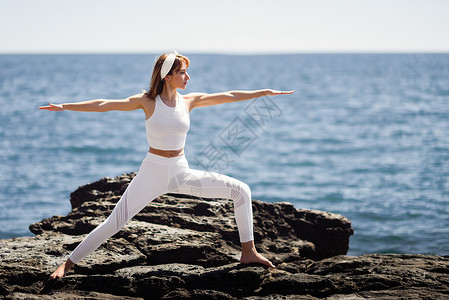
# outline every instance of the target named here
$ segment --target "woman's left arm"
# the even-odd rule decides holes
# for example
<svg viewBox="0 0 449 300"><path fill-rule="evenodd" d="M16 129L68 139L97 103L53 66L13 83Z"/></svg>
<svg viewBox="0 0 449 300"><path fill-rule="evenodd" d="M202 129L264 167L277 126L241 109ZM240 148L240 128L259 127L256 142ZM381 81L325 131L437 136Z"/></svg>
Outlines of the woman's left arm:
<svg viewBox="0 0 449 300"><path fill-rule="evenodd" d="M219 93L210 94L200 93L192 93L185 96L185 97L191 100L190 110L196 107L203 107L221 104L225 103L234 102L252 99L264 96L271 96L287 94L292 94L295 90L289 91L280 91L269 89L263 89L265 90L245 91L231 91Z"/></svg>

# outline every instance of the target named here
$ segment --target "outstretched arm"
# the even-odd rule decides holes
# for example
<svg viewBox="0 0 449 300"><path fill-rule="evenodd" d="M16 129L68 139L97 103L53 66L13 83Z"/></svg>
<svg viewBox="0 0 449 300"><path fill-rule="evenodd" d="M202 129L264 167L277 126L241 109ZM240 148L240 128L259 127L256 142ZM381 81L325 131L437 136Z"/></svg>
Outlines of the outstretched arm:
<svg viewBox="0 0 449 300"><path fill-rule="evenodd" d="M247 91L231 91L227 92L210 94L198 93L192 93L185 96L187 98L191 98L191 109L198 107L203 107L215 105L232 102L247 100L256 98L264 96L271 96L287 94L291 94L295 91L280 91L268 89L263 90Z"/></svg>
<svg viewBox="0 0 449 300"><path fill-rule="evenodd" d="M48 106L42 106L38 109L53 111L57 111L70 110L74 111L95 112L102 112L114 110L127 111L136 110L142 107L140 101L142 95L140 94L125 99L119 100L98 99L80 102L74 103L52 104L50 102Z"/></svg>

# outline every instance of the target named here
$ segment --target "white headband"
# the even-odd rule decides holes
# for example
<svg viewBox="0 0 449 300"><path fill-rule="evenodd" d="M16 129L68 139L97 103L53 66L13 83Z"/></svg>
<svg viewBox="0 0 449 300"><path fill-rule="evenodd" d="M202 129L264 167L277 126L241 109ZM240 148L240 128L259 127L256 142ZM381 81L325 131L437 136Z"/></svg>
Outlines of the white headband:
<svg viewBox="0 0 449 300"><path fill-rule="evenodd" d="M167 56L162 65L161 72L161 80L163 80L165 76L169 73L173 65L176 58L176 55L178 55L178 52L175 50Z"/></svg>

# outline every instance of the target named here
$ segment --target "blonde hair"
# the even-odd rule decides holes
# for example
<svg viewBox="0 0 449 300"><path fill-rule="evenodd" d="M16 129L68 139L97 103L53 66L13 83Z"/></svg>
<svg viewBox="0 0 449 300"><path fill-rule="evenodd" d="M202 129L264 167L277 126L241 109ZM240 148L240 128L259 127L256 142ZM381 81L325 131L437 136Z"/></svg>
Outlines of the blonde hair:
<svg viewBox="0 0 449 300"><path fill-rule="evenodd" d="M170 53L165 53L160 56L157 60L154 66L150 84L149 91L145 93L148 97L153 99L163 91L163 87L165 83L165 79L161 79L161 69L164 61ZM186 67L189 67L190 61L187 57L179 54L177 54L174 62L172 67L167 75L171 75L175 72L178 72L181 68L183 63L185 63Z"/></svg>

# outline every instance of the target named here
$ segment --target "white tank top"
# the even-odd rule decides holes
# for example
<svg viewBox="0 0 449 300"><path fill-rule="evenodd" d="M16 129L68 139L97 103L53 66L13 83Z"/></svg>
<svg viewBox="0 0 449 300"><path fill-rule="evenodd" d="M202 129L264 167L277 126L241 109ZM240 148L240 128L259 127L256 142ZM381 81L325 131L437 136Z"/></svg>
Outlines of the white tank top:
<svg viewBox="0 0 449 300"><path fill-rule="evenodd" d="M183 97L178 92L177 97L177 102L175 107L169 107L162 101L159 95L155 98L155 108L151 117L145 121L147 140L150 147L163 150L177 150L183 148L186 140L186 136L190 126L190 119L188 110Z"/></svg>

